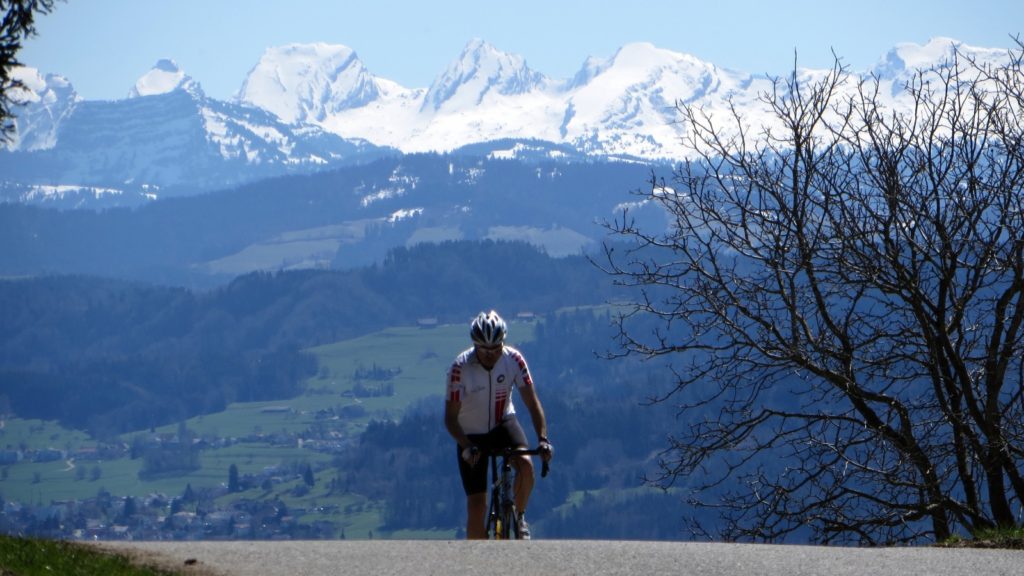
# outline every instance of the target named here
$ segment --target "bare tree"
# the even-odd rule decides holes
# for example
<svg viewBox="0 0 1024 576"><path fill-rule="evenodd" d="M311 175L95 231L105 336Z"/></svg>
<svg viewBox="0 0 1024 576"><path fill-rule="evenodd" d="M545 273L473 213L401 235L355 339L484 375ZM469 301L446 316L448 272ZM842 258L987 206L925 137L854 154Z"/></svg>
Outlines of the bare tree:
<svg viewBox="0 0 1024 576"><path fill-rule="evenodd" d="M694 106L680 106L695 159L678 166L669 182L655 178L639 195L663 207L672 221L667 230L643 230L626 212L608 227L620 244L607 244L605 269L638 295L618 320L623 354L670 357L676 384L658 400L676 402L682 426L662 455L658 485L692 488L692 503L718 510L715 537L776 542L793 536L823 543L888 544L946 538L991 527L1020 526L1024 494L1024 190L1024 75L1021 50L1012 50L1004 66L981 65L958 52L944 67L918 73L905 87L904 106L889 106L883 80L853 78L839 62L823 77L778 79L761 100L771 110L771 124L755 130L735 108L723 120ZM653 320L659 328L640 330L636 322Z"/></svg>
<svg viewBox="0 0 1024 576"><path fill-rule="evenodd" d="M3 17L0 21L0 143L7 141L15 127L10 120L13 115L12 108L18 101L14 96L17 91L24 88L21 82L12 76L13 69L21 64L16 57L23 40L35 34L35 17L39 14L47 14L52 10L56 0L0 0L0 13Z"/></svg>

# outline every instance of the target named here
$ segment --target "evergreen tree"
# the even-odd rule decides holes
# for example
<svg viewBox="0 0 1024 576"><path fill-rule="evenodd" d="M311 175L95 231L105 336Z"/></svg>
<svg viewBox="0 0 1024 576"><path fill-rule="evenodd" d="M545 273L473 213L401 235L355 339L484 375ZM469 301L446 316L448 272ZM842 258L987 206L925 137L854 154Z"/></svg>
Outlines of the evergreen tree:
<svg viewBox="0 0 1024 576"><path fill-rule="evenodd" d="M125 500L124 507L119 520L123 523L127 523L133 516L137 514L137 505L134 498L128 495Z"/></svg>
<svg viewBox="0 0 1024 576"><path fill-rule="evenodd" d="M237 466L235 464L231 464L229 468L228 489L230 493L240 492L239 478L239 474Z"/></svg>
<svg viewBox="0 0 1024 576"><path fill-rule="evenodd" d="M25 86L10 76L12 69L22 64L17 58L17 53L20 49L22 41L36 34L34 19L37 15L49 13L53 8L55 0L24 0L20 1L0 3L0 9L7 9L0 19L0 143L4 143L15 129L10 120L12 115L11 105L17 102L14 94Z"/></svg>

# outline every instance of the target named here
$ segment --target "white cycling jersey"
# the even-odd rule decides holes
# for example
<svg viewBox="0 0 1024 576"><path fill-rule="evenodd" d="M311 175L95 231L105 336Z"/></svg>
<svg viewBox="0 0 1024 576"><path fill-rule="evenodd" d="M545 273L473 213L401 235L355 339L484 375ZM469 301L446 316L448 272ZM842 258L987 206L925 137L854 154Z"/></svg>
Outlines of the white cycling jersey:
<svg viewBox="0 0 1024 576"><path fill-rule="evenodd" d="M447 374L447 399L461 403L458 420L465 434L482 434L490 431L515 412L511 397L512 388L532 388L533 384L526 361L519 351L507 345L492 369L488 370L481 365L472 347L457 356Z"/></svg>

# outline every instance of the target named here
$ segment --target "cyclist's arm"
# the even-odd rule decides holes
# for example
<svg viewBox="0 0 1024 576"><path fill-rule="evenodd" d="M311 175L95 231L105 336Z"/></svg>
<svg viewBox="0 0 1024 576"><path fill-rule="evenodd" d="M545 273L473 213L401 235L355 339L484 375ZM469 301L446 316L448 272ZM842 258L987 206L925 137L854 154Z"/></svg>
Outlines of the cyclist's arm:
<svg viewBox="0 0 1024 576"><path fill-rule="evenodd" d="M523 401L530 413L533 425L538 438L547 438L547 430L546 419L543 408L539 399L533 386L524 386L520 388L520 395Z"/></svg>
<svg viewBox="0 0 1024 576"><path fill-rule="evenodd" d="M446 428L449 433L461 447L468 447L472 444L464 432L460 424L458 419L461 408L461 401L459 401L448 398L445 402L445 414L444 418Z"/></svg>

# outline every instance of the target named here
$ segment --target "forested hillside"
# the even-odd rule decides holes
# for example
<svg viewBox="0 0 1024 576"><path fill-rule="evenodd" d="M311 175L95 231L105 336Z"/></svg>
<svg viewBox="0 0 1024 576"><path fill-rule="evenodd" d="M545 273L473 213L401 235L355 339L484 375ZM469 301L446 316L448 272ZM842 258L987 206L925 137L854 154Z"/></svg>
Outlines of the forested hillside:
<svg viewBox="0 0 1024 576"><path fill-rule="evenodd" d="M245 275L220 288L205 292L81 276L58 276L0 282L0 412L24 418L55 419L67 428L86 429L98 440L174 424L187 437L184 420L225 410L228 403L261 400L284 401L301 393L303 384L323 369L305 349L367 334L391 326L415 325L419 321L462 324L479 310L497 307L510 318L521 312L531 313L533 338L512 335L529 360L546 411L557 454L553 472L538 485L530 510L536 532L544 537L681 538L683 511L679 496L642 488L643 474L655 471L654 459L674 421L670 406L645 406L648 399L670 387L663 365L632 360L608 361L601 356L616 345L608 303L620 295L607 277L584 257L553 258L526 244L501 242L447 242L393 250L381 265L343 271L305 271ZM452 441L443 428L439 390L398 418L376 420L334 457L330 468L317 468L321 498L364 498L380 506L380 531L460 531L466 505L457 476ZM146 445L146 434L134 437L142 455L175 455ZM199 454L193 451L191 468L176 467L155 477L170 478L193 471ZM157 467L146 458L138 477L147 481ZM422 378L439 382L440 374L423 374Z"/></svg>
<svg viewBox="0 0 1024 576"><path fill-rule="evenodd" d="M162 200L135 209L85 210L55 210L16 204L0 204L0 275L86 274L200 288L223 285L243 273L317 267L354 268L380 262L391 249L424 242L465 239L525 240L558 257L596 248L605 234L597 222L614 217L615 207L633 199L628 192L644 185L651 167L624 163L556 163L534 164L472 157L429 154L404 156L312 175L275 178L216 193Z"/></svg>
<svg viewBox="0 0 1024 576"><path fill-rule="evenodd" d="M382 264L344 271L305 271L249 274L208 292L81 276L54 276L0 282L0 403L19 416L58 420L69 428L86 429L101 436L175 422L194 415L219 411L232 401L286 398L297 393L299 384L316 370L315 362L299 350L393 326L414 325L419 319L432 318L442 322L462 322L481 309L496 307L509 314L527 311L542 315L563 306L603 303L614 296L609 280L583 257L552 258L525 244L498 242L453 242L395 249Z"/></svg>

